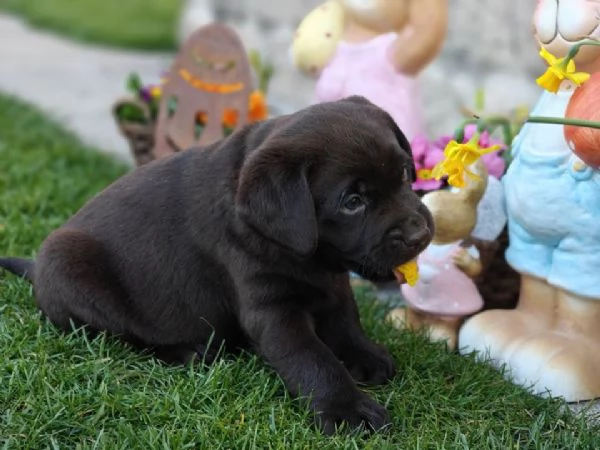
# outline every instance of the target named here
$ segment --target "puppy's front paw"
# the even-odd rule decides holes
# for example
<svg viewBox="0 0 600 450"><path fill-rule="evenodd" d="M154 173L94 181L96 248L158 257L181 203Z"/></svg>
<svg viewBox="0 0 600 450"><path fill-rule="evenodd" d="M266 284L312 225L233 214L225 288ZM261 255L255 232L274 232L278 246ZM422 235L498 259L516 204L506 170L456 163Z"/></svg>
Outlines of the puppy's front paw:
<svg viewBox="0 0 600 450"><path fill-rule="evenodd" d="M394 377L396 372L394 360L386 348L378 344L367 342L363 346L354 348L352 352L348 352L348 357L344 360L344 364L354 379L358 382L370 385L377 385L384 384Z"/></svg>
<svg viewBox="0 0 600 450"><path fill-rule="evenodd" d="M388 413L385 408L367 395L359 390L348 395L344 392L318 403L316 409L316 419L317 425L325 435L333 435L339 427L343 425L347 427L351 430L355 430L362 427L368 432L379 431L391 424Z"/></svg>

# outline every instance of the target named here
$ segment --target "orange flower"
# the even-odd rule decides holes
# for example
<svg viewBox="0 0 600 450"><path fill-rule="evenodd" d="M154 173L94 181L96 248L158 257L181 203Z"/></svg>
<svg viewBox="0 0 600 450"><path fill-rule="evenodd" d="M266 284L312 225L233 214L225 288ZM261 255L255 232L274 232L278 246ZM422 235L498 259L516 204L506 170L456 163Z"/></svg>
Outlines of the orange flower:
<svg viewBox="0 0 600 450"><path fill-rule="evenodd" d="M268 116L268 107L265 100L264 95L260 90L256 90L251 93L249 100L248 118L249 122L254 122L266 119ZM223 126L227 128L235 128L238 118L238 111L234 109L225 109L222 120ZM206 125L208 117L204 111L197 114L197 124Z"/></svg>
<svg viewBox="0 0 600 450"><path fill-rule="evenodd" d="M260 90L255 90L250 94L249 105L249 121L252 122L263 120L268 117L268 107L263 94Z"/></svg>
<svg viewBox="0 0 600 450"><path fill-rule="evenodd" d="M237 110L231 109L227 109L224 111L223 120L223 125L226 127L230 128L234 128L237 122L238 118L238 114Z"/></svg>
<svg viewBox="0 0 600 450"><path fill-rule="evenodd" d="M204 125L207 123L207 119L208 119L207 113L203 112L199 112L197 115L197 123Z"/></svg>

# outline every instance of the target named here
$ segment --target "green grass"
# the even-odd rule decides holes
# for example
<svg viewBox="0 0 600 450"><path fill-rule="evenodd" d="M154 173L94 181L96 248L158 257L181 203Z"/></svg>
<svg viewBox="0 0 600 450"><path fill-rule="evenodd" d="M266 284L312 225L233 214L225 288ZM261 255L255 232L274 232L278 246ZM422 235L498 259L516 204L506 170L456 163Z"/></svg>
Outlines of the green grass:
<svg viewBox="0 0 600 450"><path fill-rule="evenodd" d="M539 399L504 381L499 373L467 357L458 356L427 342L422 336L394 331L383 323L384 307L375 303L367 290L358 291L364 324L369 334L392 349L400 373L390 385L369 391L388 407L394 422L392 432L366 437L344 434L331 438L323 437L310 426L310 413L287 396L279 378L259 360L249 355L236 360L222 360L209 367L169 368L104 337L89 341L78 332L64 337L38 316L29 284L9 275L0 275L0 448L13 449L204 449L467 449L600 449L599 429L587 428L583 420L562 412L562 402ZM100 189L125 172L125 168L96 153L84 149L78 141L30 107L6 96L0 98L0 254L33 256L43 238Z"/></svg>
<svg viewBox="0 0 600 450"><path fill-rule="evenodd" d="M26 19L31 25L56 32L71 38L87 42L125 48L148 50L169 50L176 47L176 31L182 0L0 0L0 10L16 14Z"/></svg>

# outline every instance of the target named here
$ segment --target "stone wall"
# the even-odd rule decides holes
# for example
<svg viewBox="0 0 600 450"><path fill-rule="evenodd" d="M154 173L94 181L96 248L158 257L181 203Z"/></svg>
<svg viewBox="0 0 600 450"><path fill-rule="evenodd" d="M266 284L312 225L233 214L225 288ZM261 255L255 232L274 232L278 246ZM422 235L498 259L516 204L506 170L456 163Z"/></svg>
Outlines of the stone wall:
<svg viewBox="0 0 600 450"><path fill-rule="evenodd" d="M460 105L471 105L476 88L483 87L486 92L486 108L494 112L505 112L521 104L532 105L540 92L534 82L536 76L543 70L531 34L531 17L535 2L531 0L449 0L450 17L448 37L440 56L422 75L424 98L429 130L434 136L452 131L460 119ZM296 71L289 61L289 49L294 29L305 14L322 1L318 0L187 0L181 24L181 37L186 36L196 27L211 20L222 21L234 27L242 37L247 47L259 50L275 64L276 74L271 85L270 98L275 112L288 112L307 105L311 99L314 81Z"/></svg>

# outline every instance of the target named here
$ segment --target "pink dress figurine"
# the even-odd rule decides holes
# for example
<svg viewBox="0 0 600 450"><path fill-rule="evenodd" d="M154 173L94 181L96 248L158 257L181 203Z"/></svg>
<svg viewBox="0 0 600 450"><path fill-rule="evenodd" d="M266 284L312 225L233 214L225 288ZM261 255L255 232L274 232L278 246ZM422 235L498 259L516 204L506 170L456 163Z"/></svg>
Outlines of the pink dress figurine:
<svg viewBox="0 0 600 450"><path fill-rule="evenodd" d="M410 141L425 133L425 128L419 83L417 76L438 54L446 37L448 8L446 0L330 0L310 12L298 27L292 48L292 54L295 65L305 72L318 77L315 100L319 102L333 101L352 95L362 95L388 112Z"/></svg>
<svg viewBox="0 0 600 450"><path fill-rule="evenodd" d="M407 302L410 306L423 313L454 317L470 315L480 310L483 305L482 299L471 277L466 274L463 268L458 267L463 257L468 268L471 261L475 264L479 258L479 254L475 246L462 247L460 240L447 244L432 243L418 258L420 277L416 285L412 287L407 284L402 285L402 292Z"/></svg>
<svg viewBox="0 0 600 450"><path fill-rule="evenodd" d="M394 31L374 37L364 42L352 43L341 41L333 58L323 70L316 84L316 101L321 102L334 101L354 94L362 95L388 112L410 141L425 133L425 126L421 101L420 85L417 78L397 72L391 61L392 47L398 36Z"/></svg>

